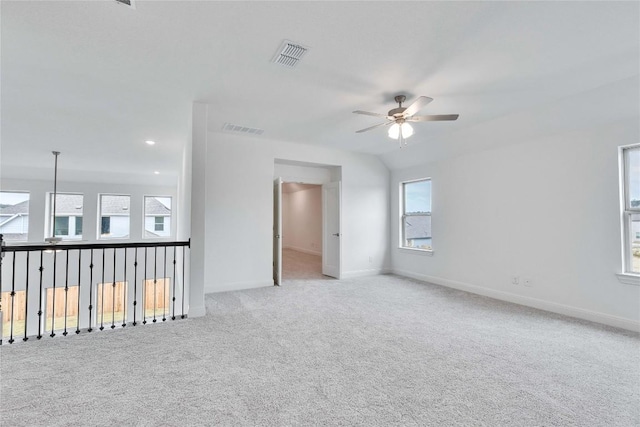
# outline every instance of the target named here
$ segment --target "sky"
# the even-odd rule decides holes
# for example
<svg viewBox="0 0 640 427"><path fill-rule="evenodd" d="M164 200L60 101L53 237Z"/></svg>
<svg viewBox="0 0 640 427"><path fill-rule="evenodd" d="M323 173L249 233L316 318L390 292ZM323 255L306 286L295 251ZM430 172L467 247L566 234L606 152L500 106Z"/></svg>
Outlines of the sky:
<svg viewBox="0 0 640 427"><path fill-rule="evenodd" d="M415 212L431 212L431 180L424 181L419 181L404 184L405 194L406 213Z"/></svg>
<svg viewBox="0 0 640 427"><path fill-rule="evenodd" d="M629 170L629 200L640 200L640 147L635 148L627 151L629 162L628 166Z"/></svg>

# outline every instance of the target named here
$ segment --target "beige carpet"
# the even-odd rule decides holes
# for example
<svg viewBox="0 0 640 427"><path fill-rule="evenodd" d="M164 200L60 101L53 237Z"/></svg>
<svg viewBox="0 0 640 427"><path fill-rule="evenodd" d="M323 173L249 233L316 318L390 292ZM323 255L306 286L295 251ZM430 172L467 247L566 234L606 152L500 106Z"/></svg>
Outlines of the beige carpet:
<svg viewBox="0 0 640 427"><path fill-rule="evenodd" d="M637 334L394 276L379 276L345 280L307 280L286 282L282 286L206 295L207 315L199 318L63 337L3 346L0 350L0 426L455 426L640 426L640 341Z"/></svg>

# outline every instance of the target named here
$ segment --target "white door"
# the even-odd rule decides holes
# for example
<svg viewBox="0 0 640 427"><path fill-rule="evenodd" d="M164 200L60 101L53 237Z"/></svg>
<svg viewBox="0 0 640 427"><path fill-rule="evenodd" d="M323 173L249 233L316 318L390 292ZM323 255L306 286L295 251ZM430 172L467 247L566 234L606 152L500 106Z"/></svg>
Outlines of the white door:
<svg viewBox="0 0 640 427"><path fill-rule="evenodd" d="M340 263L341 257L341 238L340 219L341 197L341 182L333 182L322 186L323 226L323 245L322 268L322 274L333 277L340 279L341 271Z"/></svg>
<svg viewBox="0 0 640 427"><path fill-rule="evenodd" d="M273 275L274 285L279 286L281 283L282 261L282 241L281 237L282 223L281 213L282 213L281 205L282 201L282 178L278 178L274 180L274 203L273 226Z"/></svg>

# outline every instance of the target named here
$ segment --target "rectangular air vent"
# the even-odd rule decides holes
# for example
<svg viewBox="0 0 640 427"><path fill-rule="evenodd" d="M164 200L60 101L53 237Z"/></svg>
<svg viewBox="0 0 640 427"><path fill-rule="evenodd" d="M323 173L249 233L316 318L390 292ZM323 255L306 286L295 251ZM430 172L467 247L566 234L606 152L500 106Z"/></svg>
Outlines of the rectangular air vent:
<svg viewBox="0 0 640 427"><path fill-rule="evenodd" d="M295 67L308 50L308 48L298 43L293 42L288 40L285 40L280 47L277 53L273 58L273 62L291 68Z"/></svg>
<svg viewBox="0 0 640 427"><path fill-rule="evenodd" d="M118 3L122 5L124 5L133 9L135 9L135 0L114 0Z"/></svg>
<svg viewBox="0 0 640 427"><path fill-rule="evenodd" d="M260 129L237 125L229 123L224 123L222 130L226 132L241 133L258 136L263 134L265 130Z"/></svg>

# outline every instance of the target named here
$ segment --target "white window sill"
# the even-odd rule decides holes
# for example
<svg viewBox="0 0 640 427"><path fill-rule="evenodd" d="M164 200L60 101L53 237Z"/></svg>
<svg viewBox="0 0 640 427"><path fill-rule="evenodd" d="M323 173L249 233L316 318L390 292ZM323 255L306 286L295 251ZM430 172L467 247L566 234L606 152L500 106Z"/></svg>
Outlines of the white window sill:
<svg viewBox="0 0 640 427"><path fill-rule="evenodd" d="M617 273L616 275L618 279L621 283L632 285L640 286L640 274L626 273Z"/></svg>
<svg viewBox="0 0 640 427"><path fill-rule="evenodd" d="M417 249L411 248L399 247L398 250L403 253L408 253L416 255L429 256L433 256L434 253L433 250Z"/></svg>

